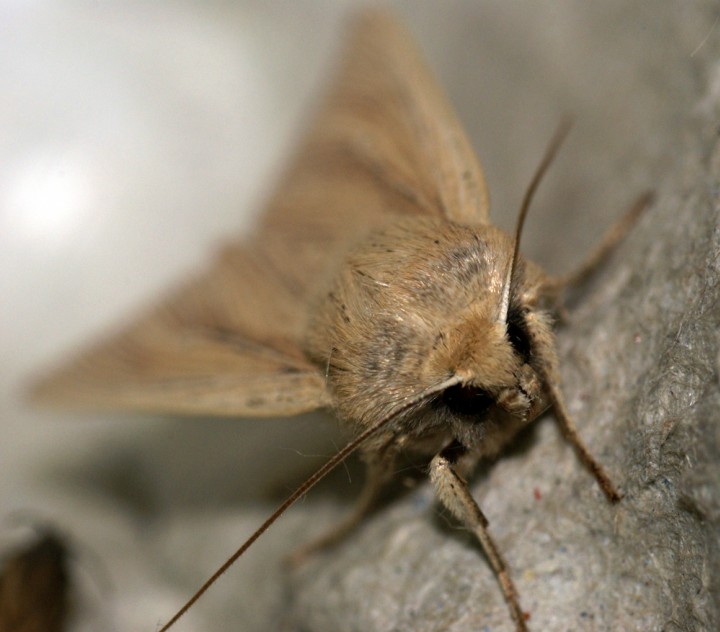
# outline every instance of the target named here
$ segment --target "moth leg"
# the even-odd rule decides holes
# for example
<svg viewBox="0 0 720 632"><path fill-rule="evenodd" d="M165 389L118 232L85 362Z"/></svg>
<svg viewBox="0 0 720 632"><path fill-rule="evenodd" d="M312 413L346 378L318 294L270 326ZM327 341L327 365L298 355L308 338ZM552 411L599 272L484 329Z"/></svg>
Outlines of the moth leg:
<svg viewBox="0 0 720 632"><path fill-rule="evenodd" d="M604 263L607 258L632 228L641 215L652 202L654 196L651 191L646 191L637 198L628 210L606 233L600 242L580 266L572 272L566 275L550 277L545 284L545 291L550 295L559 295L566 289L581 285Z"/></svg>
<svg viewBox="0 0 720 632"><path fill-rule="evenodd" d="M562 432L566 439L574 448L578 457L593 475L609 501L613 503L617 502L622 498L622 494L618 490L603 467L592 455L580 437L574 422L566 408L556 381L551 378L546 380L545 387L553 410Z"/></svg>
<svg viewBox="0 0 720 632"><path fill-rule="evenodd" d="M567 410L559 385L560 381L557 366L558 362L553 342L552 337L542 337L538 332L535 321L535 316L529 314L527 318L528 332L533 348L537 350L538 356L537 361L545 397L542 402L538 414L547 407L552 408L557 422L565 438L573 447L582 463L592 474L610 502L618 502L622 496L602 466L592 455L580 437L574 422Z"/></svg>
<svg viewBox="0 0 720 632"><path fill-rule="evenodd" d="M351 533L364 519L371 512L383 489L391 477L394 470L395 458L387 451L382 451L367 461L367 471L366 480L362 491L351 513L320 537L297 549L291 554L289 560L292 565L299 565L310 555L334 546Z"/></svg>
<svg viewBox="0 0 720 632"><path fill-rule="evenodd" d="M518 632L526 632L525 616L520 606L517 591L511 578L506 563L488 532L488 521L470 493L465 480L458 474L456 465L459 458L465 455L465 449L457 444L453 444L432 459L429 474L437 497L444 507L448 509L458 521L475 534L496 575L512 617Z"/></svg>

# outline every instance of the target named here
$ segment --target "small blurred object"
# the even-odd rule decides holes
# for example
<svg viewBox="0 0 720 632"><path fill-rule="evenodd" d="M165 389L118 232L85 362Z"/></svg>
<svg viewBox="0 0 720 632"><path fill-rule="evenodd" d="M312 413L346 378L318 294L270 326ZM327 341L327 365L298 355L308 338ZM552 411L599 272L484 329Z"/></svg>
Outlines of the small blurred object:
<svg viewBox="0 0 720 632"><path fill-rule="evenodd" d="M69 608L69 598L70 578L68 568L68 549L62 538L56 532L45 530L36 536L31 543L15 549L4 555L0 562L0 632L61 632L66 630Z"/></svg>

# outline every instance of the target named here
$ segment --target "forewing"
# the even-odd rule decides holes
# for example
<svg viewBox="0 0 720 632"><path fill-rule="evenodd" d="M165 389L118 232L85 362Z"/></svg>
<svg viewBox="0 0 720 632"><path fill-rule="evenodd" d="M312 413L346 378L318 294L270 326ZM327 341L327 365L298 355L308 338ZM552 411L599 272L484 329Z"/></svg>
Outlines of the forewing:
<svg viewBox="0 0 720 632"><path fill-rule="evenodd" d="M299 346L301 322L296 311L302 308L291 288L279 274L273 274L257 249L230 248L221 254L208 273L183 287L159 307L152 310L129 327L103 341L38 383L34 389L35 400L61 406L236 416L285 416L329 405L322 372L305 358Z"/></svg>
<svg viewBox="0 0 720 632"><path fill-rule="evenodd" d="M341 68L313 129L289 173L284 186L280 188L263 223L263 233L283 239L289 227L292 235L312 236L326 249L329 243L344 253L348 243L393 214L422 214L433 215L468 224L486 223L488 219L488 199L482 169L450 105L425 64L407 32L386 13L373 11L363 14L355 23Z"/></svg>
<svg viewBox="0 0 720 632"><path fill-rule="evenodd" d="M325 387L324 368L312 365L303 353L303 330L314 301L356 240L394 216L412 214L433 215L462 223L487 222L487 197L481 168L447 101L427 70L407 33L384 13L368 12L355 23L340 72L315 123L253 235L244 242L227 246L207 274L178 290L171 298L126 329L40 383L35 394L48 401L97 407L227 415L288 415L330 404Z"/></svg>

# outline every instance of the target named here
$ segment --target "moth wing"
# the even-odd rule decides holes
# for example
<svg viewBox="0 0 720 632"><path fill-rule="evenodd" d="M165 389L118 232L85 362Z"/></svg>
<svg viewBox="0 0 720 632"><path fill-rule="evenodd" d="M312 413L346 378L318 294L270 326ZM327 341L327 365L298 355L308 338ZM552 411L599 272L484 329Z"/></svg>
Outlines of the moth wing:
<svg viewBox="0 0 720 632"><path fill-rule="evenodd" d="M258 249L231 247L223 251L207 273L182 287L161 305L150 311L123 330L94 346L35 385L32 392L36 401L63 407L101 409L118 409L187 414L209 414L223 416L287 416L329 405L323 372L305 358L297 342L301 336L296 297L280 275L274 274Z"/></svg>
<svg viewBox="0 0 720 632"><path fill-rule="evenodd" d="M36 386L31 394L36 402L62 408L101 410L123 410L148 412L243 417L290 416L330 405L322 377L315 368L304 363L289 362L281 356L275 357L268 350L260 349L255 352L234 352L225 345L188 336L181 346L175 338L161 348L152 344L129 351L120 347L95 349L96 357L84 357Z"/></svg>
<svg viewBox="0 0 720 632"><path fill-rule="evenodd" d="M385 13L367 12L355 23L340 71L316 122L253 235L245 241L227 246L207 273L184 287L131 326L93 348L37 385L35 395L42 401L93 407L226 415L289 415L330 404L322 368L313 365L302 352L302 337L311 304L357 239L394 216L413 214L432 215L463 223L486 223L488 200L481 168L447 100L434 81L407 33Z"/></svg>
<svg viewBox="0 0 720 632"><path fill-rule="evenodd" d="M426 65L409 34L388 13L368 10L354 23L340 70L313 129L276 197L264 224L270 234L282 234L284 226L306 225L309 232L320 224L322 228L317 240L340 241L339 248L344 251L345 242L387 218L388 214L421 214L439 216L462 224L488 223L488 195L481 166L451 106Z"/></svg>

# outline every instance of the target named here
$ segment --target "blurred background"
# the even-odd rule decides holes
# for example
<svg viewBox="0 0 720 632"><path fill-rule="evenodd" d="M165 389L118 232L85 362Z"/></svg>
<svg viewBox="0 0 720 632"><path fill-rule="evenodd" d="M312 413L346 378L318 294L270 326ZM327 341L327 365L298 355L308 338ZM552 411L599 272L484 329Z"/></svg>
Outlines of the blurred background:
<svg viewBox="0 0 720 632"><path fill-rule="evenodd" d="M224 239L241 234L253 222L330 76L346 23L361 1L130 2L66 0L5 0L0 8L0 384L0 541L4 548L19 537L16 522L50 522L70 536L83 590L74 629L152 629L173 611L250 530L301 475L316 468L343 440L334 423L308 417L287 421L182 420L41 413L27 407L21 392L29 377L111 327L207 261ZM525 252L555 272L569 268L668 162L698 81L692 70L693 51L664 46L666 34L683 28L700 47L713 22L691 19L678 25L679 5L670 2L594 3L567 0L495 2L387 2L412 31L460 114L485 168L497 224L511 228L523 192L547 142L563 115L573 115L576 127L539 194L524 236ZM308 516L334 516L333 502L320 500L309 500L277 527L277 534L203 602L180 629L269 629L284 595L273 563L321 523L308 526Z"/></svg>

